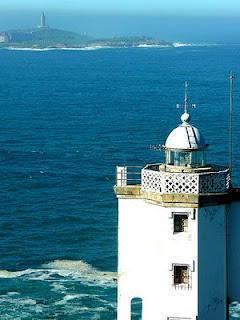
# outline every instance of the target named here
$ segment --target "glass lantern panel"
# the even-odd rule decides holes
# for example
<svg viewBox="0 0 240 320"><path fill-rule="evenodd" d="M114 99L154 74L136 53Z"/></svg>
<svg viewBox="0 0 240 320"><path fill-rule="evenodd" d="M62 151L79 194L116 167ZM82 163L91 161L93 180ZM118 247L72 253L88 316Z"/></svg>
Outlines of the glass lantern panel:
<svg viewBox="0 0 240 320"><path fill-rule="evenodd" d="M169 166L170 165L185 167L200 167L204 166L206 162L205 157L205 152L204 150L192 151L179 151L167 150L166 153L166 162Z"/></svg>

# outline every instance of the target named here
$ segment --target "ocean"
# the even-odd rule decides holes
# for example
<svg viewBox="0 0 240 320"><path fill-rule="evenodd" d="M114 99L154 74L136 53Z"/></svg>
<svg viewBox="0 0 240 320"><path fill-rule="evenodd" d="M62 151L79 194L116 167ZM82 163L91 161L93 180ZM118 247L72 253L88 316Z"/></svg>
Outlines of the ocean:
<svg viewBox="0 0 240 320"><path fill-rule="evenodd" d="M240 83L240 46L234 45L204 45L170 48L155 48L105 49L81 51L68 50L36 51L0 50L0 164L1 186L0 211L0 319L112 320L116 318L117 219L117 202L113 191L116 165L142 165L162 161L163 157L160 152L151 151L149 145L162 144L171 130L179 124L182 110L176 108L176 103L183 103L184 81L190 81L190 103L196 103L198 107L191 110L192 123L200 129L210 145L208 155L209 162L228 165L228 133L229 73L232 69L236 75L235 100L233 117L234 145L234 161L233 180L235 185L239 185L240 155L239 141L240 131L239 93ZM232 319L240 316L240 305L236 303L231 309Z"/></svg>

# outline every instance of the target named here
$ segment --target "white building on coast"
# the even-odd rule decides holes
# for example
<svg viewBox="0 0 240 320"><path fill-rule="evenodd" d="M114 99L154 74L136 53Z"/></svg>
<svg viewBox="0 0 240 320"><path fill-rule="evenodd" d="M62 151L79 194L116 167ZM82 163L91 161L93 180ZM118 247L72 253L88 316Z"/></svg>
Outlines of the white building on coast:
<svg viewBox="0 0 240 320"><path fill-rule="evenodd" d="M240 300L240 231L240 190L231 186L231 173L229 167L220 167L212 161L207 161L208 145L198 129L191 125L190 116L187 111L187 97L185 103L185 112L181 118L181 124L169 134L164 145L165 159L164 163L149 164L142 168L140 179L136 179L138 168L130 167L117 167L115 191L118 201L118 320L133 320L135 304L140 304L141 320L227 320L229 301Z"/></svg>

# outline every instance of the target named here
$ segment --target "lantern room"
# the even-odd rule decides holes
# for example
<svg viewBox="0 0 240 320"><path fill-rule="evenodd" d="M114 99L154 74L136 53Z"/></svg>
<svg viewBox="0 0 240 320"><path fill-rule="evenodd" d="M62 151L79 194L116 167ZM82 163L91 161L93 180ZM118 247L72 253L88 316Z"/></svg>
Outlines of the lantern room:
<svg viewBox="0 0 240 320"><path fill-rule="evenodd" d="M197 168L206 166L206 150L208 146L205 142L204 138L200 133L198 129L189 124L190 119L190 115L186 112L181 116L182 123L170 133L166 141L164 146L165 154L165 159L166 165L181 167Z"/></svg>

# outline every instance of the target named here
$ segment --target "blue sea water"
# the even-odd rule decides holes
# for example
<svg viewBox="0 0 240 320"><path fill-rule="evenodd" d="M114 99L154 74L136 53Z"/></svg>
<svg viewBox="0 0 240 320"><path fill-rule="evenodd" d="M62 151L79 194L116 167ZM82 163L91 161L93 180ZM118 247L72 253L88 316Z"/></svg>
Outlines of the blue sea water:
<svg viewBox="0 0 240 320"><path fill-rule="evenodd" d="M209 161L221 164L228 164L228 78L230 69L240 76L240 46L203 46L201 47L114 49L86 51L0 51L0 162L1 191L0 204L0 319L112 320L116 318L117 215L117 204L113 190L116 164L143 165L160 161L163 155L149 150L149 145L163 143L168 133L179 123L182 110L176 109L176 104L183 102L183 82L189 80L191 101L198 104L197 109L191 110L193 124L200 128L210 145L208 157ZM239 92L240 80L236 78L234 121L234 184L239 184L240 156L239 140L240 134ZM231 312L238 315L238 304Z"/></svg>

